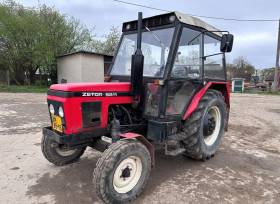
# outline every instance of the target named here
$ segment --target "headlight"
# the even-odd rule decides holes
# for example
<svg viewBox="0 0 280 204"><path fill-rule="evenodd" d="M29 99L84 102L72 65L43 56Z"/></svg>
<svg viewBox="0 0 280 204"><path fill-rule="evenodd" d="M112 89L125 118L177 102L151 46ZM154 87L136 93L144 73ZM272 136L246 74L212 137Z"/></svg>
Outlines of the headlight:
<svg viewBox="0 0 280 204"><path fill-rule="evenodd" d="M64 112L62 107L60 105L59 110L59 116L63 118L64 116Z"/></svg>
<svg viewBox="0 0 280 204"><path fill-rule="evenodd" d="M129 24L126 25L126 30L129 30L131 27L131 25Z"/></svg>
<svg viewBox="0 0 280 204"><path fill-rule="evenodd" d="M51 103L49 106L49 110L51 114L54 114L55 112L54 107Z"/></svg>
<svg viewBox="0 0 280 204"><path fill-rule="evenodd" d="M175 21L176 17L173 15L172 14L169 18L169 20L171 23Z"/></svg>

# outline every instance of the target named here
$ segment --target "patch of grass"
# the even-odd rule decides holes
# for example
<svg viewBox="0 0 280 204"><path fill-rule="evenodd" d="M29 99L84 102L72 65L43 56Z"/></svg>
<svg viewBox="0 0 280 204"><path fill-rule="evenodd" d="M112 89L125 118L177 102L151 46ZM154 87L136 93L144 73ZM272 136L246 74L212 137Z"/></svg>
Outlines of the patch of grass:
<svg viewBox="0 0 280 204"><path fill-rule="evenodd" d="M262 92L258 94L269 95L275 95L280 96L280 92L279 91L277 92Z"/></svg>
<svg viewBox="0 0 280 204"><path fill-rule="evenodd" d="M266 91L264 91L256 89L248 89L246 90L245 88L244 93L249 94L254 94L269 95L276 95L280 96L280 91L276 92Z"/></svg>
<svg viewBox="0 0 280 204"><path fill-rule="evenodd" d="M19 93L46 93L48 89L48 87L34 86L19 86L13 85L9 86L5 85L0 85L0 92L4 92Z"/></svg>

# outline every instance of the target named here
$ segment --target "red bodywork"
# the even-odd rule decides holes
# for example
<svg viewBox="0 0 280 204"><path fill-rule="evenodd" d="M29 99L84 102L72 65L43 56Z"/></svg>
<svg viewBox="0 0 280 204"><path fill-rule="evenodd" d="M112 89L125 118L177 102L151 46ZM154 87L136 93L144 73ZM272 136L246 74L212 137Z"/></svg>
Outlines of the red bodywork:
<svg viewBox="0 0 280 204"><path fill-rule="evenodd" d="M101 124L100 128L106 128L108 123L108 106L115 104L131 104L133 101L132 96L114 96L110 97L106 96L96 97L97 96L91 97L61 97L50 95L48 95L47 100L57 101L63 103L66 126L64 130L64 134L73 134L85 131L90 131L95 129L89 128L82 128L82 123L81 102L87 102L100 101L102 102L101 113ZM56 84L51 86L49 90L68 92L114 92L125 93L130 92L131 86L129 82L106 82L104 83L78 83ZM221 91L224 96L229 109L230 92L229 83L227 82L208 82L193 98L186 112L183 116L183 120L187 119L197 107L200 100L205 93L209 88L215 89Z"/></svg>
<svg viewBox="0 0 280 204"><path fill-rule="evenodd" d="M112 104L128 104L132 103L132 96L101 97L74 97L66 98L48 95L47 99L49 100L58 101L63 103L64 112L66 121L66 128L64 131L65 134L72 134L84 131L89 131L92 129L82 129L82 121L81 106L81 102L101 101L102 105L101 128L107 127L108 115L108 107ZM69 92L92 92L90 91L99 92L130 92L130 83L123 82L119 82L115 83L114 82L110 83L78 83L56 84L50 87L51 90Z"/></svg>
<svg viewBox="0 0 280 204"><path fill-rule="evenodd" d="M225 101L228 107L229 110L230 106L230 82L208 82L192 99L192 100L185 113L183 117L183 120L185 120L194 112L198 105L200 100L208 89L210 88L212 89L219 90L223 95L225 99Z"/></svg>

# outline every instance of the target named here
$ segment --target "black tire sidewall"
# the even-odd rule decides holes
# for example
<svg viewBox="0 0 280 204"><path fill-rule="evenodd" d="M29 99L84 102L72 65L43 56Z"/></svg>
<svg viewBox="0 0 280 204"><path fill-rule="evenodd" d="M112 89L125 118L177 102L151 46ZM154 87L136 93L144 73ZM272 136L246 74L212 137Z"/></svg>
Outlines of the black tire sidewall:
<svg viewBox="0 0 280 204"><path fill-rule="evenodd" d="M207 154L207 156L212 155L214 155L218 148L220 144L222 136L224 135L225 120L226 114L226 108L223 100L219 98L212 98L208 103L203 113L203 115L200 122L201 122L200 128L199 131L199 141L201 144L202 152L208 153ZM219 110L221 115L221 124L218 137L217 138L215 142L211 145L206 145L205 141L204 140L203 129L203 125L204 119L210 108L212 107L214 106L218 107Z"/></svg>
<svg viewBox="0 0 280 204"><path fill-rule="evenodd" d="M43 154L47 160L56 165L59 166L67 164L74 162L79 159L84 152L86 148L87 147L77 148L76 151L74 153L68 156L63 156L59 154L58 153L55 148L52 144L54 144L58 145L58 143L48 136L47 135L43 135L41 147Z"/></svg>
<svg viewBox="0 0 280 204"><path fill-rule="evenodd" d="M109 200L113 200L115 204L116 203L121 203L130 201L130 200L135 198L142 190L145 185L148 178L150 174L151 166L150 154L149 153L147 149L141 144L142 148L134 148L134 146L127 146L127 147L123 152L119 152L117 155L113 165L105 179L105 184L106 188L105 190L105 194L109 195ZM135 156L140 158L142 163L142 172L139 180L135 187L130 191L126 193L118 193L114 188L113 184L113 180L114 174L116 169L123 160L129 157L130 156Z"/></svg>

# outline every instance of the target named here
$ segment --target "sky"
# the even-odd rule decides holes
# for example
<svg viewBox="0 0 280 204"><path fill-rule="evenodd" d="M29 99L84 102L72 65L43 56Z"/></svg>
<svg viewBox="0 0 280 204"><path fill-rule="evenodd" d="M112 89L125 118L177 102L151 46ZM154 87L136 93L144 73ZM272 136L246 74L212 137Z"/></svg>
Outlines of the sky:
<svg viewBox="0 0 280 204"><path fill-rule="evenodd" d="M94 28L93 32L99 36L106 34L113 25L121 28L123 22L137 19L137 11L142 11L144 17L160 14L165 12L123 4L109 0L20 0L16 1L28 7L37 6L39 3L54 7L65 15L72 16L79 20L89 28ZM213 25L221 30L227 30L234 34L235 38L233 50L230 54L227 54L227 61L230 62L241 55L257 68L266 68L275 66L278 28L278 22L243 22L227 21L201 18L205 21ZM280 19L279 11L280 5L280 0L233 0L229 1L221 0L125 0L133 3L137 3L168 10L177 11L184 13L208 16L244 19Z"/></svg>

